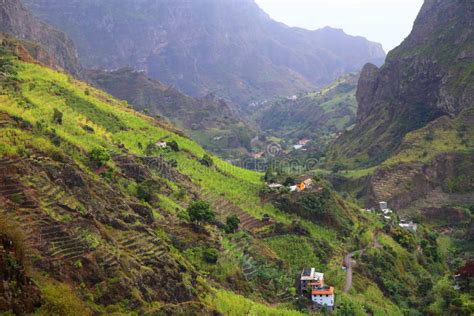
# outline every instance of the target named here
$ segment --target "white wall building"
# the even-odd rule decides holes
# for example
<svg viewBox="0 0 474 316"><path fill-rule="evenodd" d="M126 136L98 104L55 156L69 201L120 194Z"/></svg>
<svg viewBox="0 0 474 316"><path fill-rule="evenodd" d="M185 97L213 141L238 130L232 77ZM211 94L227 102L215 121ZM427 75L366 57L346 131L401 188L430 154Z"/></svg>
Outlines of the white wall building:
<svg viewBox="0 0 474 316"><path fill-rule="evenodd" d="M315 268L304 268L301 274L300 280L301 284L300 284L302 292L303 291L309 289L309 286L313 286L316 282L322 285L324 281L324 274L315 271Z"/></svg>
<svg viewBox="0 0 474 316"><path fill-rule="evenodd" d="M331 310L333 309L335 302L334 288L332 287L326 286L325 286L317 288L313 288L311 297L313 302L323 307L326 307Z"/></svg>

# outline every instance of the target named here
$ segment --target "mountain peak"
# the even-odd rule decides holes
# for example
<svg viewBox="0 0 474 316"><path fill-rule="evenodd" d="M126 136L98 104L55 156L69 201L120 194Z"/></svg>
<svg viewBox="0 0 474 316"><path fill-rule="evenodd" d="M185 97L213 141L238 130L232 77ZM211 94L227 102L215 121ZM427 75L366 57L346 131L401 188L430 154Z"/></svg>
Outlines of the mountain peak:
<svg viewBox="0 0 474 316"><path fill-rule="evenodd" d="M107 1L83 0L80 6L72 5L75 0L26 0L27 4L36 14L69 34L77 44L81 62L88 67L103 67L107 69L114 69L129 65L137 69L144 69L150 77L171 85L192 96L202 96L211 91L242 106L257 101L261 101L277 95L289 95L319 88L330 83L344 73L357 71L367 62L381 64L385 56L381 46L359 37L350 36L339 30L329 28L317 31L292 28L274 21L252 0L209 0L201 1L169 0L143 1L124 0L118 5L111 6Z"/></svg>

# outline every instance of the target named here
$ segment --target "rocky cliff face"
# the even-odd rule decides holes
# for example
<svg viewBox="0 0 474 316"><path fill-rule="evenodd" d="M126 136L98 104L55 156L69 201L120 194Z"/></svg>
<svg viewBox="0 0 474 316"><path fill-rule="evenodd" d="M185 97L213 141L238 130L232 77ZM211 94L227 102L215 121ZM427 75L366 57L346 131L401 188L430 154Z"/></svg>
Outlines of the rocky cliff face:
<svg viewBox="0 0 474 316"><path fill-rule="evenodd" d="M428 165L410 163L399 165L395 167L387 167L379 169L376 173L368 178L367 189L368 197L367 206L372 207L376 206L379 201L388 201L391 207L397 210L405 210L426 212L435 208L445 208L457 204L464 204L468 205L474 201L474 175L472 171L474 167L474 157L456 154L445 154L437 157Z"/></svg>
<svg viewBox="0 0 474 316"><path fill-rule="evenodd" d="M146 71L151 77L175 86L185 93L195 96L201 96L212 92L241 104L246 104L278 95L288 95L302 91L313 90L329 83L344 73L358 70L367 62L382 63L385 55L380 45L361 38L346 35L343 31L329 28L313 31L287 27L270 19L252 0L207 0L203 1L139 0L121 1L119 5L105 1L85 0L43 0L26 2L37 15L68 33L78 46L81 62L88 67L103 67L111 69L127 66Z"/></svg>
<svg viewBox="0 0 474 316"><path fill-rule="evenodd" d="M474 106L473 68L474 64L474 3L470 1L459 1L455 0L441 1L426 1L415 23L412 33L399 47L389 53L385 65L380 69L370 64L365 66L361 75L357 95L359 106L357 127L350 133L344 136L336 145L340 154L346 157L368 155L371 164L375 164L384 160L394 152L407 133L422 127L441 116L457 117L464 109Z"/></svg>
<svg viewBox="0 0 474 316"><path fill-rule="evenodd" d="M34 57L38 60L48 65L55 65L64 69L73 75L77 75L80 71L80 67L77 60L76 51L73 42L67 37L65 33L59 31L37 20L22 4L19 0L0 0L0 31L14 36L19 39L33 42L41 45L42 47ZM54 58L54 63L50 60Z"/></svg>

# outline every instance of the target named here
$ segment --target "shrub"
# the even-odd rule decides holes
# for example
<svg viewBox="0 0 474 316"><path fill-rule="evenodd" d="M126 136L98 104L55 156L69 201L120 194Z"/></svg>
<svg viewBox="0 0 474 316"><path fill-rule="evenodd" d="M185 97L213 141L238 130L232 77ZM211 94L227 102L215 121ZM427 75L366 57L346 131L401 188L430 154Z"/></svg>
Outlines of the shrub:
<svg viewBox="0 0 474 316"><path fill-rule="evenodd" d="M83 125L82 127L84 131L91 133L92 133L94 132L94 128L90 127L92 126L87 125Z"/></svg>
<svg viewBox="0 0 474 316"><path fill-rule="evenodd" d="M154 143L149 143L146 147L144 152L146 156L152 156L158 153L159 149L157 145Z"/></svg>
<svg viewBox="0 0 474 316"><path fill-rule="evenodd" d="M214 165L214 161L213 160L209 155L205 154L201 160L200 159L201 164L202 164L207 167L212 167Z"/></svg>
<svg viewBox="0 0 474 316"><path fill-rule="evenodd" d="M61 138L57 134L55 129L51 129L47 134L53 144L57 147L59 147L61 144Z"/></svg>
<svg viewBox="0 0 474 316"><path fill-rule="evenodd" d="M283 184L285 186L291 186L295 184L296 182L296 180L292 177L287 177Z"/></svg>
<svg viewBox="0 0 474 316"><path fill-rule="evenodd" d="M413 250L416 249L416 242L414 237L412 233L406 231L398 227L395 227L392 231L392 233L394 240L398 242L401 246L409 250Z"/></svg>
<svg viewBox="0 0 474 316"><path fill-rule="evenodd" d="M153 192L159 190L159 187L155 182L151 181L147 181L140 183L137 187L137 196L139 199L149 203L151 203L153 199Z"/></svg>
<svg viewBox="0 0 474 316"><path fill-rule="evenodd" d="M321 215L325 213L326 209L327 203L330 197L330 193L327 188L323 188L322 193L310 193L304 196L301 201L304 210L309 214L314 214Z"/></svg>
<svg viewBox="0 0 474 316"><path fill-rule="evenodd" d="M277 182L275 181L277 180L276 173L273 168L271 164L270 164L267 169L265 173L264 180L269 183Z"/></svg>
<svg viewBox="0 0 474 316"><path fill-rule="evenodd" d="M203 254L204 260L208 263L213 264L217 263L218 258L219 254L218 250L214 248L209 248L205 250L204 250Z"/></svg>
<svg viewBox="0 0 474 316"><path fill-rule="evenodd" d="M226 218L226 222L225 231L228 233L234 233L238 228L240 223L240 219L235 215L231 215Z"/></svg>
<svg viewBox="0 0 474 316"><path fill-rule="evenodd" d="M176 141L173 140L173 141L167 143L167 144L173 151L178 152L180 151L179 146Z"/></svg>
<svg viewBox="0 0 474 316"><path fill-rule="evenodd" d="M2 214L2 219L0 222L0 243L4 239L9 241L14 249L15 249L16 257L20 263L25 264L26 250L25 244L24 242L25 238L24 238L23 234L14 220L8 216Z"/></svg>
<svg viewBox="0 0 474 316"><path fill-rule="evenodd" d="M57 109L55 107L53 115L53 123L60 125L62 124L63 120L63 113Z"/></svg>
<svg viewBox="0 0 474 316"><path fill-rule="evenodd" d="M110 155L106 149L102 148L96 148L92 150L91 150L89 154L89 157L90 161L97 165L99 167L103 166L111 159Z"/></svg>
<svg viewBox="0 0 474 316"><path fill-rule="evenodd" d="M207 202L199 200L192 203L190 205L187 210L187 212L191 221L197 223L197 224L202 223L208 223L214 220L215 217L215 213L211 210L210 206Z"/></svg>
<svg viewBox="0 0 474 316"><path fill-rule="evenodd" d="M178 162L174 159L172 159L168 161L168 163L171 167L176 168L178 167Z"/></svg>
<svg viewBox="0 0 474 316"><path fill-rule="evenodd" d="M91 315L91 312L87 308L74 293L70 287L62 283L52 284L54 283L49 283L41 287L43 302L38 314L41 315Z"/></svg>
<svg viewBox="0 0 474 316"><path fill-rule="evenodd" d="M344 164L339 162L337 163L333 166L332 171L333 173L337 173L344 170L347 170L347 166Z"/></svg>

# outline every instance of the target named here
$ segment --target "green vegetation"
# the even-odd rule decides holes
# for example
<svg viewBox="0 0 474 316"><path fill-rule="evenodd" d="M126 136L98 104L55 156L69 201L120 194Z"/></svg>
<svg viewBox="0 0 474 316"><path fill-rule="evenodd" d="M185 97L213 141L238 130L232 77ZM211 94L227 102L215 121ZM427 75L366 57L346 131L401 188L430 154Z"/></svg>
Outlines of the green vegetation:
<svg viewBox="0 0 474 316"><path fill-rule="evenodd" d="M330 85L320 91L297 96L297 99L287 98L278 100L264 105L253 114L252 118L256 121L260 128L270 135L285 139L291 145L303 138L308 138L318 145L327 145L328 139L323 135L333 135L328 138L334 138L336 132L344 131L355 123L357 106L355 95L358 75L350 74L335 81Z"/></svg>
<svg viewBox="0 0 474 316"><path fill-rule="evenodd" d="M240 221L240 219L235 215L231 215L226 218L226 222L225 231L228 233L232 233L236 232L239 227Z"/></svg>
<svg viewBox="0 0 474 316"><path fill-rule="evenodd" d="M215 217L215 213L211 210L210 206L207 202L203 201L194 201L196 202L192 202L190 206L188 207L187 212L191 221L196 223L199 224L205 223L209 223L213 221Z"/></svg>
<svg viewBox="0 0 474 316"><path fill-rule="evenodd" d="M249 315L253 316L262 315L289 316L299 316L304 314L294 311L267 306L263 304L257 304L242 296L223 290L219 290L205 298L207 302L222 314L232 316Z"/></svg>
<svg viewBox="0 0 474 316"><path fill-rule="evenodd" d="M86 182L91 188L87 196L93 208L86 203L68 214L68 224L83 223L92 213L102 215L110 211L108 221L101 222L99 215L93 225L70 232L80 236L96 257L107 255L108 262L121 261L115 266L129 265L133 271L109 277L91 286L68 280L56 284L46 274L38 283L45 299L44 314L69 314L73 312L129 313L144 306L159 309L171 306L154 295L152 280L142 292L126 282L136 276L141 283L159 274L161 279L170 278L169 285L176 281L180 293L188 295L180 300L186 303L199 301L224 314L277 315L297 315L308 310L307 301L297 298L294 279L303 266L313 266L326 273L328 284L336 284L337 294L349 306L370 306L372 311L401 314L393 303L408 304L419 300L417 292L409 292L415 298L411 300L400 290L403 286L416 288L415 276L426 272L413 260L419 253L416 246L411 255L403 246L411 245L395 234L384 236L384 243L390 246L399 257L384 249L382 263L369 251L367 261L378 269L394 270L402 266L408 278L399 280L395 275L379 281L380 274L370 274L370 269L355 272L361 275L369 286L360 291L340 295L344 277L339 266L343 256L363 244L370 244L370 232L382 224L377 219L365 216L353 205L342 198L324 181L317 178L313 189L300 193L263 193L263 174L237 168L210 154L193 141L156 120L131 110L127 105L66 75L42 67L12 59L9 63L17 79L0 97L0 113L9 123L0 130L0 156L5 157L20 157L51 172L70 166L71 182ZM419 246L429 254L423 257L441 272L433 239L422 237L427 241ZM149 268L147 261L133 259L141 251L160 261L160 273ZM82 277L90 262L73 260L73 271ZM147 145L166 140L170 150L157 149ZM149 223L154 223L153 232L160 240L155 244L147 241L151 236ZM62 125L52 121L55 111L62 112ZM39 176L32 174L21 180L29 185ZM106 208L97 201L118 200ZM285 176L270 169L265 177ZM123 292L128 295L110 303L110 296L115 298ZM255 229L243 225L269 223ZM98 166L105 174L101 177L96 175ZM404 265L403 260L408 260L416 269ZM149 234L135 240L143 231ZM161 247L155 252L151 246ZM245 219L241 224L238 215Z"/></svg>
<svg viewBox="0 0 474 316"><path fill-rule="evenodd" d="M89 159L98 167L104 166L110 159L110 155L105 148L95 148L90 151L89 155Z"/></svg>

